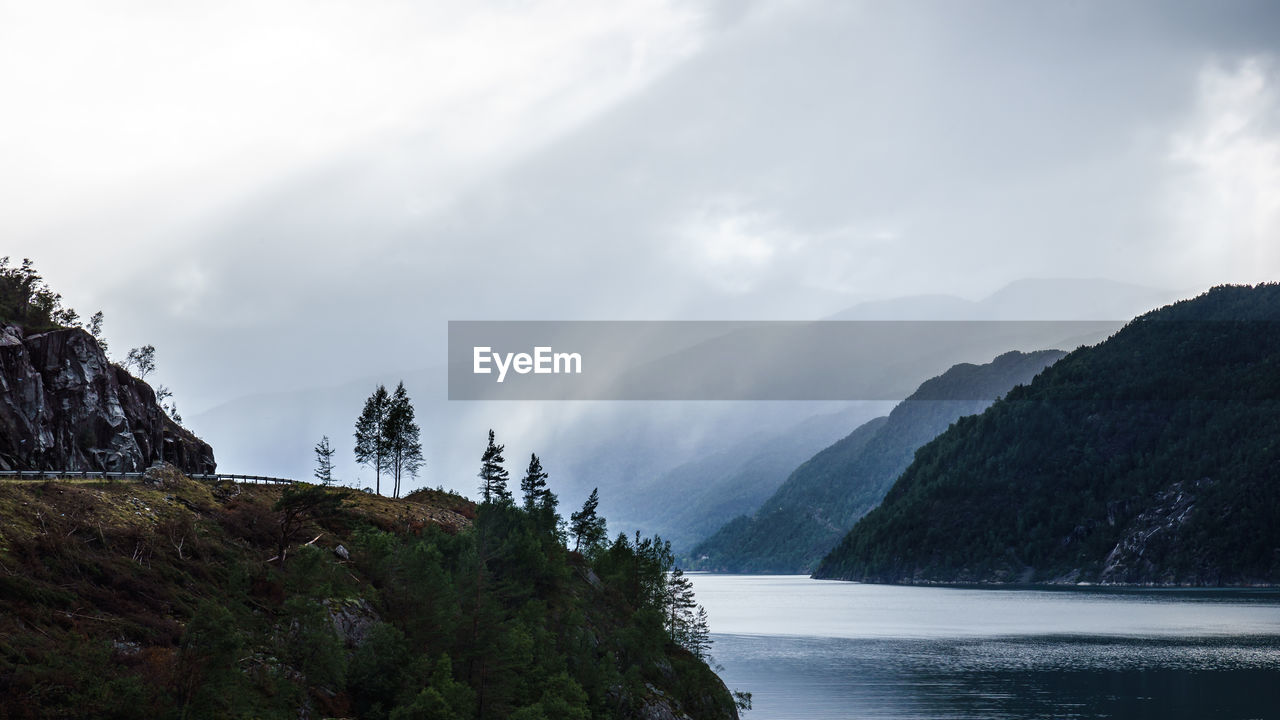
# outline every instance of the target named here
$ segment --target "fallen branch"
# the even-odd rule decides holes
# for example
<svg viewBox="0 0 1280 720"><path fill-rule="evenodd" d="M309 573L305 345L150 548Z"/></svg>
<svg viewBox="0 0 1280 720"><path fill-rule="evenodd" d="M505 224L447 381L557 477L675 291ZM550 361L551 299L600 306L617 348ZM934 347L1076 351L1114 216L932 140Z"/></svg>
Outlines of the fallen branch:
<svg viewBox="0 0 1280 720"><path fill-rule="evenodd" d="M119 623L124 622L120 619L96 617L73 612L63 613L69 617L74 617L93 620L101 622L114 623Z"/></svg>
<svg viewBox="0 0 1280 720"><path fill-rule="evenodd" d="M303 544L303 546L308 546L313 544L321 538L323 534L319 534L309 542ZM281 558L280 554L268 559L264 562L270 563L280 559ZM287 550L285 555L287 558Z"/></svg>

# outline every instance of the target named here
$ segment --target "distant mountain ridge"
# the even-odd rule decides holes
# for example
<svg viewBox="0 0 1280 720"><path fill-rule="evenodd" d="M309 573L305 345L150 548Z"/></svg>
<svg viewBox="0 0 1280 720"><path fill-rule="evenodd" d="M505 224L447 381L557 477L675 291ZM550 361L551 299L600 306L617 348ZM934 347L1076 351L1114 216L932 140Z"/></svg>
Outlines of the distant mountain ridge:
<svg viewBox="0 0 1280 720"><path fill-rule="evenodd" d="M776 433L762 433L748 437L722 450L708 453L630 488L617 488L614 505L626 508L629 515L620 516L618 527L637 526L671 541L677 551L684 551L734 517L754 510L775 492L797 465L839 436L844 428L878 412L882 403L857 404L838 412L814 416Z"/></svg>
<svg viewBox="0 0 1280 720"><path fill-rule="evenodd" d="M840 311L826 318L832 320L1117 320L1131 317L1176 300L1180 295L1168 290L1097 278L1025 278L1010 283L977 301L941 293L866 301Z"/></svg>
<svg viewBox="0 0 1280 720"><path fill-rule="evenodd" d="M865 516L819 566L815 577L884 582L1085 582L1190 585L1280 584L1280 325L1280 284L1257 286L1224 286L1138 317L1104 343L1076 350L1024 387L1017 388L980 415L963 419L920 450L877 509Z"/></svg>
<svg viewBox="0 0 1280 720"><path fill-rule="evenodd" d="M795 412L782 423L769 423L778 413L771 403L738 406L719 414L707 411L708 403L688 403L657 408L642 404L572 408L542 406L530 411L515 405L498 418L464 403L447 402L443 358L416 358L401 372L371 376L334 376L330 384L281 392L258 392L227 399L222 405L185 412L185 423L218 448L219 458L226 464L284 477L308 477L311 472L311 447L326 433L339 449L335 471L343 481L371 484L372 476L353 462L345 440L363 401L377 384L404 381L416 403L428 467L412 487L445 485L466 492L472 490L477 456L472 446L492 424L511 450L535 450L557 459L550 471L558 492L579 502L595 485L601 488L602 507L612 519L630 514L629 498L612 498L659 477L703 455L708 437L720 439L716 453L761 432L775 433L811 417L834 411L828 404L806 416ZM977 301L945 296L965 309L963 314L948 314L941 305L904 312L893 308L918 303L918 296L861 303L826 319L864 320L997 320L1017 314L1034 319L1125 319L1175 299L1168 291L1101 280L1028 280L1016 281ZM1009 349L1031 350L1049 347L1074 347L1069 338L1055 338L1043 344L997 346L982 354L941 363L922 372L903 372L903 397L925 378L936 375L960 359L977 362ZM1108 302L1107 312L1062 312L1060 307L1091 308L1105 298L1133 298ZM831 434L832 441L855 426L845 424ZM682 484L654 492L680 493ZM1041 310L1038 298L1053 305ZM643 525L644 532L661 531Z"/></svg>
<svg viewBox="0 0 1280 720"><path fill-rule="evenodd" d="M1066 353L1055 349L1028 353L1008 352L983 365L960 364L925 382L887 416L870 421L799 466L754 515L735 518L693 549L690 560L691 567L715 571L785 573L810 571L859 518L880 502L894 480L910 463L916 450L961 417L982 412L996 397L1027 381Z"/></svg>

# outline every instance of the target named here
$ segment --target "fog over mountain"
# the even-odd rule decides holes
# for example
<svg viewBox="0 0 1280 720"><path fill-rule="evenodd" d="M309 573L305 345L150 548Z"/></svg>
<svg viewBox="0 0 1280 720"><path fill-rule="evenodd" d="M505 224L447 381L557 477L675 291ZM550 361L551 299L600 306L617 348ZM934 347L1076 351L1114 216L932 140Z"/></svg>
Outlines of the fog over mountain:
<svg viewBox="0 0 1280 720"><path fill-rule="evenodd" d="M837 408L715 408L445 403L443 368L446 321L464 319L1112 318L1120 320L1219 283L1280 277L1280 65L1274 40L1280 9L1268 2L1183 3L693 2L390 4L229 2L206 8L145 2L116 11L92 2L56 1L6 7L0 27L0 84L9 110L0 144L6 254L32 257L74 308L106 311L108 336L117 352L149 342L159 347L157 379L172 388L189 425L212 443L225 470L302 475L318 435L328 433L344 454L357 407L374 383L404 379L420 408L428 466L420 482L469 490L487 427L508 438L510 459L536 450L575 492L596 482L627 482L687 463L704 438L732 446L747 431L777 430ZM618 436L628 439L611 464L599 464ZM1042 278L1098 279L1060 285Z"/></svg>
<svg viewBox="0 0 1280 720"><path fill-rule="evenodd" d="M291 391L246 395L189 418L187 422L216 447L223 467L254 467L260 472L288 477L308 477L312 462L310 448L322 434L329 434L340 451L335 466L339 480L372 487L373 472L355 464L350 451L352 426L364 400L378 382L390 385L403 378L417 406L428 465L420 483L472 492L487 429L495 427L512 467L522 467L530 452L538 452L551 475L551 487L575 505L596 486L601 487L601 507L620 529L639 528L683 540L697 539L687 526L692 513L702 516L697 527L753 510L803 460L872 417L889 412L894 402L450 402L445 399L445 371L438 366L398 374L370 375L346 383ZM904 298L852 306L836 317L894 320L940 317L953 320L1126 318L1176 298L1174 293L1112 282L1040 280L1016 283L986 298L971 302L953 298L955 316L915 313L928 298ZM961 354L899 359L903 383L915 386L959 361L982 362L973 348L959 348ZM731 496L691 509L673 501L673 494L703 497L720 482L753 474L747 468L764 460L766 468L757 468L749 486L732 488ZM977 353L991 355L1010 349L1034 350L1096 342L1100 337L1049 336L1048 341ZM1027 298L1045 298L1044 314L1034 312Z"/></svg>

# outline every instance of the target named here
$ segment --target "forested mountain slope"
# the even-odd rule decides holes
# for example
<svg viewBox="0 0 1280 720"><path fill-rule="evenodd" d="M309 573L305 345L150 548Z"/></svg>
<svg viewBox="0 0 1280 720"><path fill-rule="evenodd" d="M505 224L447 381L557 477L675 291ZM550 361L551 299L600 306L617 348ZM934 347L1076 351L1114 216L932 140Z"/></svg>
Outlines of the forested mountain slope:
<svg viewBox="0 0 1280 720"><path fill-rule="evenodd" d="M1136 318L1104 343L1072 352L1025 387L1015 389L979 416L965 418L922 449L877 509L861 520L819 567L816 577L885 582L1101 582L1200 585L1275 584L1280 575L1280 284L1225 286Z"/></svg>
<svg viewBox="0 0 1280 720"><path fill-rule="evenodd" d="M1060 351L1048 350L1031 353L1009 352L984 365L960 364L924 383L886 417L874 419L800 465L753 517L739 516L692 550L693 567L726 572L809 572L859 518L879 502L896 477L908 466L917 448L939 434L958 418L983 411L993 399L1016 385L1030 381L1036 373L1065 354Z"/></svg>

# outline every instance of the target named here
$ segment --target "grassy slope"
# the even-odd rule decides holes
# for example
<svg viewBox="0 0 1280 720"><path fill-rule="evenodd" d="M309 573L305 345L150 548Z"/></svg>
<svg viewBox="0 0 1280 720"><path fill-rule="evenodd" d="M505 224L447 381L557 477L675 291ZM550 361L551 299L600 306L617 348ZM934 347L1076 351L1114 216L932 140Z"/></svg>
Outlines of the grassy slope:
<svg viewBox="0 0 1280 720"><path fill-rule="evenodd" d="M360 621L378 617L395 626L401 616L414 620L421 599L385 576L360 538L404 543L393 557L420 557L437 551L412 545L415 536L426 533L441 537L438 547L462 547L476 508L464 497L426 490L398 500L352 492L341 515L304 528L293 543L286 571L267 561L276 554L278 515L271 509L283 490L274 486L207 485L173 473L162 484L86 482L0 483L0 719L36 717L194 717L198 716L295 717L303 706L323 716L359 716L369 705L342 688L342 680L318 681L325 669L309 668L335 641L329 629L316 647L290 648L291 638L311 611L345 612ZM527 626L556 628L555 613L576 614L601 638L594 653L610 650L609 634L626 627L627 609L608 588L601 588L578 558L562 552L568 568L578 568L553 587L527 589L533 598L520 612L541 608L542 619L528 619ZM735 717L728 693L702 661L671 645L661 666L639 679L659 687L697 717ZM224 659L235 677L219 679L194 619L212 614L238 638L234 656ZM345 679L358 685L360 649L348 646ZM626 716L640 701L614 697L609 716ZM392 631L412 641L433 629L403 625ZM342 562L330 551L343 543L353 558ZM389 707L369 709L367 717L384 717ZM298 545L318 536L308 553ZM560 645L565 638L548 637L543 643ZM332 629L336 614L318 626Z"/></svg>

